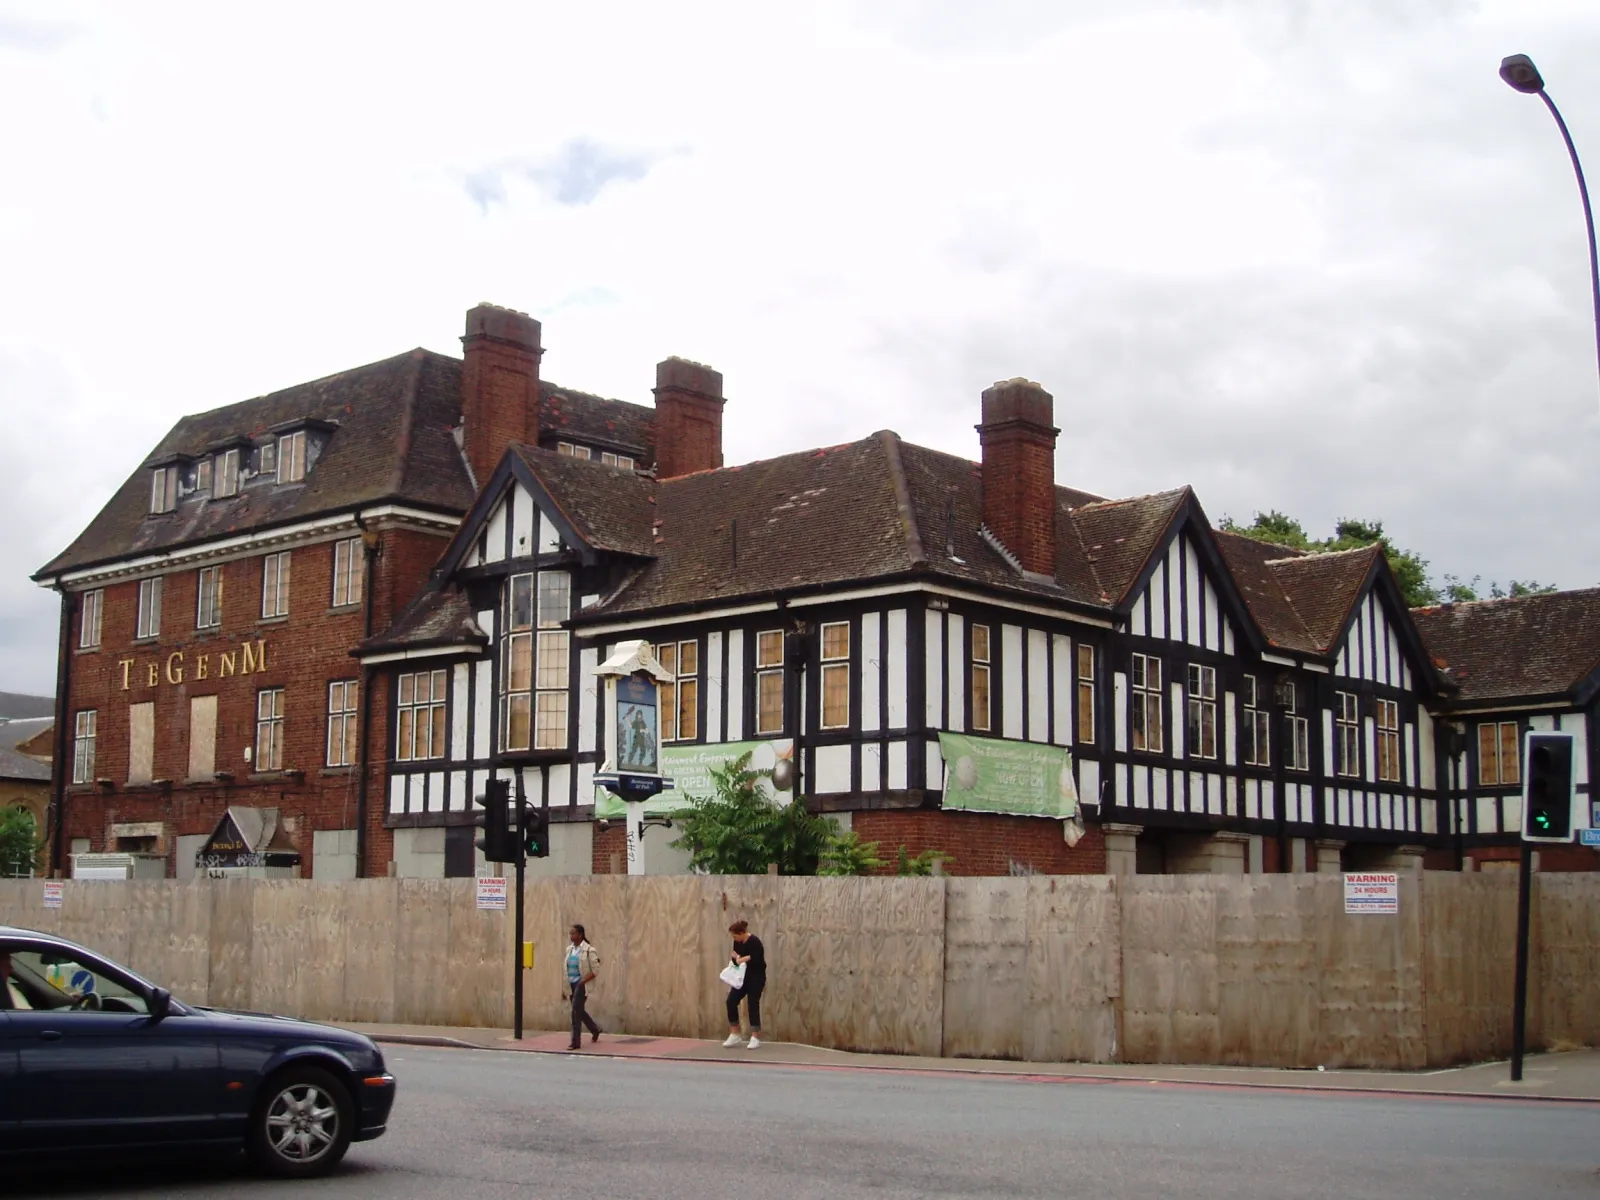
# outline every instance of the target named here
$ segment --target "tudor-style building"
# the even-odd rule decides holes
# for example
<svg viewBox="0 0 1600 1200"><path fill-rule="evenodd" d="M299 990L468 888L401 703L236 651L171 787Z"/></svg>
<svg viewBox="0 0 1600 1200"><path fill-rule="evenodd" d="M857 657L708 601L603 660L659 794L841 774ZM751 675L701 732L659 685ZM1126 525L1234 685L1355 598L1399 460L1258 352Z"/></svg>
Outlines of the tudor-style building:
<svg viewBox="0 0 1600 1200"><path fill-rule="evenodd" d="M1479 776L1446 769L1462 716L1512 691L1525 708L1542 705L1502 659L1474 660L1484 606L1457 606L1449 624L1408 613L1380 551L1304 556L1214 530L1190 489L1111 501L1055 484L1053 398L1036 384L1012 379L982 395L977 463L876 433L849 444L723 467L721 375L678 358L659 364L652 408L588 396L542 382L539 322L483 305L468 314L464 361L422 351L181 422L76 543L38 575L63 593L61 790L56 851L151 848L185 874L228 810L271 810L256 825L299 853L301 874L469 875L486 868L472 847L472 800L489 776L515 772L531 800L551 804L554 852L541 871L682 870L663 832L631 847L593 785L609 749L597 669L622 641L646 640L665 673L663 750L684 769L749 749L794 763L803 800L889 849L946 851L954 874L1314 869L1484 860L1512 826L1499 797L1491 829ZM1586 790L1600 619L1579 606L1566 618L1586 633L1540 647L1566 685L1562 723L1580 734ZM1056 808L1007 808L1005 778L1030 772L1061 781ZM1594 853L1546 855L1549 868L1593 868ZM977 761L1003 762L1012 776L983 774Z"/></svg>

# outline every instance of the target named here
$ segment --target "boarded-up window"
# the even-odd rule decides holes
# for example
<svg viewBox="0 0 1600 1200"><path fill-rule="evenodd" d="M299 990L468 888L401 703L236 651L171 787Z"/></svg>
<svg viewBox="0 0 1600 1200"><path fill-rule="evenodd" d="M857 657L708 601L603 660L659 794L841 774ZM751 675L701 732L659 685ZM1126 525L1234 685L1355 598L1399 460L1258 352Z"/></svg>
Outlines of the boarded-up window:
<svg viewBox="0 0 1600 1200"><path fill-rule="evenodd" d="M823 624L822 629L822 703L821 726L828 729L843 728L849 725L849 687L850 625L845 622Z"/></svg>
<svg viewBox="0 0 1600 1200"><path fill-rule="evenodd" d="M1081 743L1094 743L1096 736L1095 711L1095 647L1081 642L1077 648L1077 740Z"/></svg>
<svg viewBox="0 0 1600 1200"><path fill-rule="evenodd" d="M1378 778L1383 781L1395 782L1401 780L1401 764L1398 705L1395 701L1379 699L1376 704L1377 716L1377 738Z"/></svg>
<svg viewBox="0 0 1600 1200"><path fill-rule="evenodd" d="M973 624L970 633L971 676L970 701L970 724L975 731L986 732L991 729L991 671L990 628L986 625Z"/></svg>
<svg viewBox="0 0 1600 1200"><path fill-rule="evenodd" d="M663 741L693 741L698 735L698 641L686 641L679 643L668 643L658 646L658 663L674 677L674 682L660 684L660 716Z"/></svg>
<svg viewBox="0 0 1600 1200"><path fill-rule="evenodd" d="M130 705L129 716L130 729L128 783L147 783L153 780L154 702L146 702Z"/></svg>
<svg viewBox="0 0 1600 1200"><path fill-rule="evenodd" d="M757 686L756 709L756 733L764 735L782 732L784 720L783 704L784 646L782 630L762 631L757 634L756 678Z"/></svg>
<svg viewBox="0 0 1600 1200"><path fill-rule="evenodd" d="M1479 749L1479 781L1481 786L1515 785L1520 781L1519 760L1519 724L1514 721L1481 723L1478 727Z"/></svg>
<svg viewBox="0 0 1600 1200"><path fill-rule="evenodd" d="M217 708L217 695L191 697L190 703L190 717L188 778L196 780L211 780L215 774L215 755Z"/></svg>

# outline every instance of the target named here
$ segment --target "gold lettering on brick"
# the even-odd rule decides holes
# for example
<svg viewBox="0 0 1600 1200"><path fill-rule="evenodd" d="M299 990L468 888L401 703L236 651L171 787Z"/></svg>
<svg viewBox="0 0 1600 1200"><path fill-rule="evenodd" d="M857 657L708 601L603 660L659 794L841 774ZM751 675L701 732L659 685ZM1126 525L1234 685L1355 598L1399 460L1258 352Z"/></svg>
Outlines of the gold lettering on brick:
<svg viewBox="0 0 1600 1200"><path fill-rule="evenodd" d="M133 658L119 660L119 664L122 669L122 690L130 690L130 671L135 662Z"/></svg>
<svg viewBox="0 0 1600 1200"><path fill-rule="evenodd" d="M233 651L219 652L220 665L218 677L227 677L236 673L237 665L237 654Z"/></svg>
<svg viewBox="0 0 1600 1200"><path fill-rule="evenodd" d="M197 659L196 666L196 680L206 680L208 676L209 655L202 655Z"/></svg>
<svg viewBox="0 0 1600 1200"><path fill-rule="evenodd" d="M266 649L264 640L259 640L253 644L246 642L242 649L243 656L240 674L248 674L266 670Z"/></svg>
<svg viewBox="0 0 1600 1200"><path fill-rule="evenodd" d="M147 686L154 688L158 686L160 681L159 668L158 662L152 661L147 666Z"/></svg>
<svg viewBox="0 0 1600 1200"><path fill-rule="evenodd" d="M175 684L182 684L184 676L184 670L183 666L184 654L182 650L172 652L166 659L165 676L168 683Z"/></svg>

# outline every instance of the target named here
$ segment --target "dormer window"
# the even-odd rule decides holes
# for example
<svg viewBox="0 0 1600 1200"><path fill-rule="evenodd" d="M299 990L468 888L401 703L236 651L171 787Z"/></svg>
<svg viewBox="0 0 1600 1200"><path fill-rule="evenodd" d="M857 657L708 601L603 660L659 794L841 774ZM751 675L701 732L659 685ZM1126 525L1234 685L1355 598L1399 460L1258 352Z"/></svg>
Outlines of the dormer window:
<svg viewBox="0 0 1600 1200"><path fill-rule="evenodd" d="M195 485L195 491L210 491L213 483L213 461L208 458L200 461L196 466Z"/></svg>
<svg viewBox="0 0 1600 1200"><path fill-rule="evenodd" d="M236 448L223 451L215 457L215 485L214 494L218 497L229 497L237 494L239 486L240 451Z"/></svg>
<svg viewBox="0 0 1600 1200"><path fill-rule="evenodd" d="M277 469L277 442L270 442L259 449L259 465L256 473L260 475L275 474Z"/></svg>
<svg viewBox="0 0 1600 1200"><path fill-rule="evenodd" d="M178 494L178 465L173 464L155 468L152 473L152 486L149 513L156 514L171 512L175 510Z"/></svg>
<svg viewBox="0 0 1600 1200"><path fill-rule="evenodd" d="M279 437L277 441L276 465L277 469L277 483L282 484L303 481L306 471L306 430L298 430Z"/></svg>
<svg viewBox="0 0 1600 1200"><path fill-rule="evenodd" d="M610 452L602 452L600 457L603 465L614 466L630 470L634 469L635 462L632 456L617 454Z"/></svg>
<svg viewBox="0 0 1600 1200"><path fill-rule="evenodd" d="M563 441L558 443L557 450L559 454L587 461L591 459L591 447Z"/></svg>

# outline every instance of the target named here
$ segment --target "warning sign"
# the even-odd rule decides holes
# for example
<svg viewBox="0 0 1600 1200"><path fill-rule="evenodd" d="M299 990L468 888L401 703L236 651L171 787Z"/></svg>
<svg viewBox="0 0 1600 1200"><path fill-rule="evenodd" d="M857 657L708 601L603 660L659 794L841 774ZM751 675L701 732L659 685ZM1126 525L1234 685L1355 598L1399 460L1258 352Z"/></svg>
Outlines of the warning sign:
<svg viewBox="0 0 1600 1200"><path fill-rule="evenodd" d="M480 910L505 911L508 907L508 896L507 881L505 877L481 877L477 878L476 907Z"/></svg>
<svg viewBox="0 0 1600 1200"><path fill-rule="evenodd" d="M1379 872L1344 873L1344 909L1347 914L1398 914L1398 874Z"/></svg>
<svg viewBox="0 0 1600 1200"><path fill-rule="evenodd" d="M63 903L64 882L60 880L48 880L44 882L43 899L43 907L47 908L60 909Z"/></svg>

